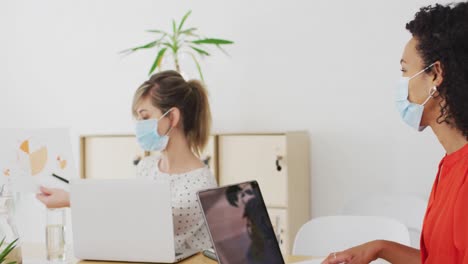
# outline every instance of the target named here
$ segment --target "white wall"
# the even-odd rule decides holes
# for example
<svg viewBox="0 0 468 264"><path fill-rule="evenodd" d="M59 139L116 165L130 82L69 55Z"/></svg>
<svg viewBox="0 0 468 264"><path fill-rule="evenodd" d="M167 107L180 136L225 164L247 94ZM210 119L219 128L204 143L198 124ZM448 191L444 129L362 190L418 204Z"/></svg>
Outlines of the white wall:
<svg viewBox="0 0 468 264"><path fill-rule="evenodd" d="M444 152L429 129L423 133L414 132L402 123L393 105L393 88L399 75L399 61L403 47L410 36L405 29L405 23L411 19L419 7L434 2L421 0L371 1L281 1L277 0L237 1L189 1L41 0L1 0L0 8L0 127L72 127L75 134L130 133L134 129L129 110L132 95L137 86L147 78L147 71L155 56L155 52L143 52L124 58L116 54L120 50L150 41L152 37L143 30L154 28L170 28L170 18L179 18L189 9L194 10L188 25L199 26L206 35L231 39L237 43L228 49L231 58L213 50L216 55L203 63L204 73L210 90L215 132L260 132L298 130L308 130L311 138L312 213L314 217L336 213L347 200L364 193L393 192L411 193L427 197L440 159ZM184 70L196 78L193 66Z"/></svg>

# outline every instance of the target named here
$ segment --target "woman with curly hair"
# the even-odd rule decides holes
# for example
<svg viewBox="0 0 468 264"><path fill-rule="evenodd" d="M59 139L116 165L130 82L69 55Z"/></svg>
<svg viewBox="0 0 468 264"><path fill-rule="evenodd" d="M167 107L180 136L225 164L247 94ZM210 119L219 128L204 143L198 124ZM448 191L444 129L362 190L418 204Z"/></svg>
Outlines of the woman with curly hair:
<svg viewBox="0 0 468 264"><path fill-rule="evenodd" d="M456 4L428 6L421 9L412 21L405 26L412 33L412 37L406 46L401 60L402 80L398 86L396 103L403 120L409 125L420 131L430 126L447 153L440 163L439 168L430 197L423 225L421 240L421 250L416 249L393 242L380 240L372 241L344 251L330 254L323 263L328 264L342 263L353 264L366 264L379 258L395 263L409 264L413 263L434 264L468 264L468 118L468 1Z"/></svg>

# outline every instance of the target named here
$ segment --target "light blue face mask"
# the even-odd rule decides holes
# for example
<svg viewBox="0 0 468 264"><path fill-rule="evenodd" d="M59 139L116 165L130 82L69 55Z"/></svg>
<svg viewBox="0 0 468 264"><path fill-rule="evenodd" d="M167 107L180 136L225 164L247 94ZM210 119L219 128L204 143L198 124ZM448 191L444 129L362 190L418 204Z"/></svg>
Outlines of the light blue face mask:
<svg viewBox="0 0 468 264"><path fill-rule="evenodd" d="M143 150L148 151L161 151L165 149L168 144L169 138L168 133L172 130L172 126L169 130L165 135L159 135L158 130L158 122L168 114L172 109L171 109L164 113L159 119L155 119L141 120L136 122L136 137L139 144Z"/></svg>
<svg viewBox="0 0 468 264"><path fill-rule="evenodd" d="M408 100L409 86L410 80L418 76L434 65L436 63L433 63L411 77L401 77L396 90L396 94L395 99L397 110L399 111L400 115L404 122L415 129L419 131L423 131L427 126L421 126L421 122L425 104L430 100L437 91L437 87L433 87L430 89L428 98L420 105L420 104L413 103Z"/></svg>

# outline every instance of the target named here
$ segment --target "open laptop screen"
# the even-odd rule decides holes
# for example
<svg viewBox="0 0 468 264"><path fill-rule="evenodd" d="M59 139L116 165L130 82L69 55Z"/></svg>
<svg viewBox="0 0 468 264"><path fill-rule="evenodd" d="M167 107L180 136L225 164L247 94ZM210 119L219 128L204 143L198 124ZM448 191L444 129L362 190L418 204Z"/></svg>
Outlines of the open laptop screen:
<svg viewBox="0 0 468 264"><path fill-rule="evenodd" d="M280 249L263 200L260 189L256 181L244 183L198 192L199 199L220 264L284 264Z"/></svg>

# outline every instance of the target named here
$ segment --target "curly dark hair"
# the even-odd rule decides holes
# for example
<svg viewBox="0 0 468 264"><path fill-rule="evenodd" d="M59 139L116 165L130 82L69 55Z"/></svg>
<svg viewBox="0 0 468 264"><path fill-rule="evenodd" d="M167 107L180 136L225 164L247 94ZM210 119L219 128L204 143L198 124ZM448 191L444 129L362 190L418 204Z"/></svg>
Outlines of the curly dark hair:
<svg viewBox="0 0 468 264"><path fill-rule="evenodd" d="M416 14L414 19L406 24L406 28L418 42L417 50L423 59L426 66L434 62L439 61L443 71L443 81L438 88L439 94L443 100L441 107L440 115L437 121L441 123L445 122L460 130L464 136L468 139L468 2L455 3L457 4L427 6L420 9ZM433 69L427 69L428 73Z"/></svg>

